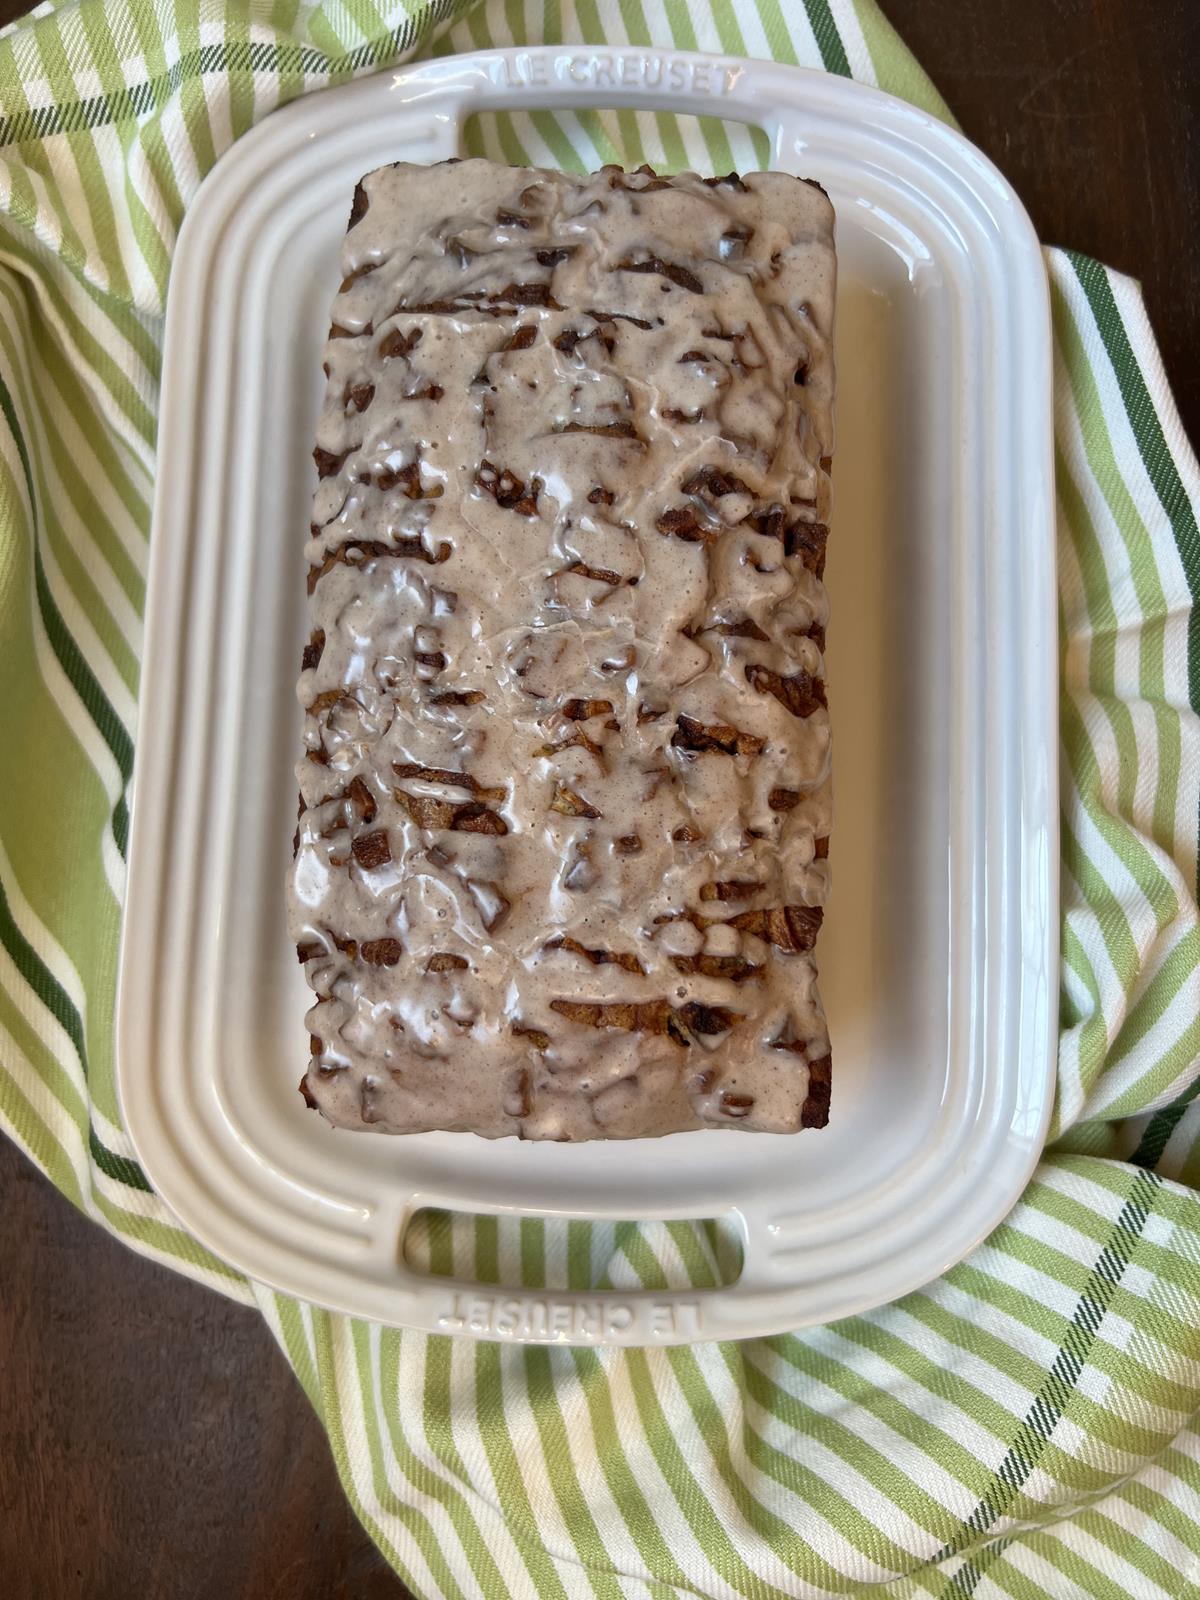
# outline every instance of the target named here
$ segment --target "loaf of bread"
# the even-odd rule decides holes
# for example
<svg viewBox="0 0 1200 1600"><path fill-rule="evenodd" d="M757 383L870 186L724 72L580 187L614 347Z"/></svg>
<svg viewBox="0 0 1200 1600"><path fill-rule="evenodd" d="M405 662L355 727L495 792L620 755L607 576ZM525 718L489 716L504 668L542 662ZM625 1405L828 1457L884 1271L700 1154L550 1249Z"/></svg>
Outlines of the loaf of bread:
<svg viewBox="0 0 1200 1600"><path fill-rule="evenodd" d="M368 174L355 193L325 358L326 392L314 452L319 478L307 551L310 630L298 690L305 716L299 823L289 885L290 926L313 991L305 1098L339 1126L397 1132L442 1129L559 1140L645 1136L706 1127L790 1131L827 1122L831 1055L812 957L827 890L830 740L823 663L827 603L823 582L833 428L834 214L821 188L779 172L708 178L606 169L586 177L467 160L426 167L400 163Z"/></svg>

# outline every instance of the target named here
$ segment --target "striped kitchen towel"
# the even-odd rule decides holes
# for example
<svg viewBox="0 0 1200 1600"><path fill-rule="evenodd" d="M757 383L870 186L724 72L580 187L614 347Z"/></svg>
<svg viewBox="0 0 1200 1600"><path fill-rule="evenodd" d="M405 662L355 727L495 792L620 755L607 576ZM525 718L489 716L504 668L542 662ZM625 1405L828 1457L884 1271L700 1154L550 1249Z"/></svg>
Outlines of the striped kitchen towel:
<svg viewBox="0 0 1200 1600"><path fill-rule="evenodd" d="M1047 252L1054 318L1062 736L1062 1024L1057 1105L1049 1148L1019 1206L985 1244L941 1280L874 1314L772 1340L643 1351L524 1349L397 1332L326 1314L246 1281L182 1234L139 1170L113 1092L111 1027L117 934L124 880L164 297L178 224L204 173L241 132L290 97L406 57L518 42L628 43L770 57L855 76L949 115L871 0L487 0L473 7L450 0L51 0L0 34L0 662L4 684L0 802L0 1123L74 1203L137 1249L261 1309L325 1424L346 1493L386 1556L420 1597L630 1597L1007 1596L1174 1596L1200 1592L1200 1106L1200 942L1196 898L1200 811L1200 487L1134 283L1069 252ZM433 1221L413 1243L432 1271L519 1272L527 1283L704 1284L721 1272L722 1240L686 1225L597 1230ZM474 131L477 149L505 160L725 169L762 163L755 133L626 112L486 118Z"/></svg>

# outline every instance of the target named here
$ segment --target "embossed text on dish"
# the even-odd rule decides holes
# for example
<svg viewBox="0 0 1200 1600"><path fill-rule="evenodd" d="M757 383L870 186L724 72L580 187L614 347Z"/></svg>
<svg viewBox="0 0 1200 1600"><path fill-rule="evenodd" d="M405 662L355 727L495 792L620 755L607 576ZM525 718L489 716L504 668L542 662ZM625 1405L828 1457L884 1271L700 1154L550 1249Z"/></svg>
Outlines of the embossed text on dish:
<svg viewBox="0 0 1200 1600"><path fill-rule="evenodd" d="M704 60L693 61L665 53L617 54L601 52L575 52L554 57L552 77L591 88L635 88L675 94L703 94L718 97L732 93L743 74L745 67L731 63L714 63ZM519 55L499 63L495 73L499 83L508 88L551 85L550 63L544 55Z"/></svg>
<svg viewBox="0 0 1200 1600"><path fill-rule="evenodd" d="M472 1332L520 1340L571 1340L601 1343L628 1335L639 1320L634 1302L597 1297L571 1299L508 1297L501 1295L455 1293L439 1313L436 1325L447 1332ZM696 1338L701 1323L699 1301L653 1301L641 1308L645 1314L638 1331L649 1339Z"/></svg>

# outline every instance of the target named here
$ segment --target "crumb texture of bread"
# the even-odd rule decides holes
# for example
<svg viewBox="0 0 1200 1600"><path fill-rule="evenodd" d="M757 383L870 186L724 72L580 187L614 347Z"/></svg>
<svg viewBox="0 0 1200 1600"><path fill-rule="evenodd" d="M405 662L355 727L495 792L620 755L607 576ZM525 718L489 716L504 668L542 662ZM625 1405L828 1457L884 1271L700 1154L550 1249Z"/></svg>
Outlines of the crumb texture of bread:
<svg viewBox="0 0 1200 1600"><path fill-rule="evenodd" d="M466 160L427 167L399 163L368 174L356 188L324 361L326 384L314 455L318 477L307 548L309 627L297 690L305 715L299 817L288 889L290 928L314 996L304 1097L338 1126L392 1132L444 1129L557 1140L640 1137L711 1126L786 1132L827 1122L831 1055L813 958L828 888L830 736L825 683L825 561L833 438L834 217L821 188L777 171L713 179L605 169L585 177Z"/></svg>

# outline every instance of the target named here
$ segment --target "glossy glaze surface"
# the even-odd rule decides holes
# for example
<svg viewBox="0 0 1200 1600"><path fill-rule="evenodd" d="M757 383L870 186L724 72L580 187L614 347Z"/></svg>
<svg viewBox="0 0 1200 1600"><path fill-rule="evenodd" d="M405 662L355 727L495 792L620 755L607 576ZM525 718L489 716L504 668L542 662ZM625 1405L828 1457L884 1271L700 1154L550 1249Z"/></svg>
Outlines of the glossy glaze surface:
<svg viewBox="0 0 1200 1600"><path fill-rule="evenodd" d="M425 167L401 163L370 173L357 189L327 345L309 559L310 634L298 691L306 714L297 855L289 883L292 929L315 991L308 1093L335 1122L398 1131L443 1128L557 1139L634 1136L708 1125L787 1131L826 1120L830 1048L811 956L827 891L829 725L824 684L825 562L832 435L833 210L821 189L779 172L713 180L605 170L585 178L473 160Z"/></svg>

